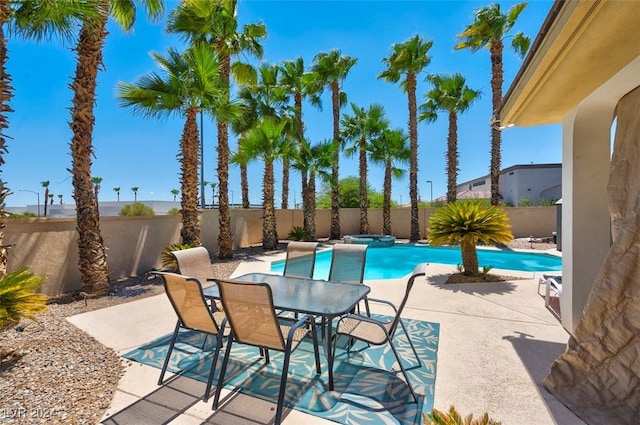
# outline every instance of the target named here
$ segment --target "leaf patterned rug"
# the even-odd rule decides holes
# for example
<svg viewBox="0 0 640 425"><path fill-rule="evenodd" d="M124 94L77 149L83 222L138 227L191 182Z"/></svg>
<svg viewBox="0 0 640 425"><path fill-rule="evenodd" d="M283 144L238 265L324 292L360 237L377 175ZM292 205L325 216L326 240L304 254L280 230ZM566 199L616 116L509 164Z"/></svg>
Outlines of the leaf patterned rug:
<svg viewBox="0 0 640 425"><path fill-rule="evenodd" d="M348 338L341 337L336 354L334 370L334 391L328 391L326 358L321 347L322 374L316 376L312 342L306 340L292 353L285 398L285 404L295 409L343 424L386 424L413 425L423 424L422 414L430 412L433 406L439 329L440 324L410 319L403 319L422 363L420 368L402 329L397 330L394 342L420 401L415 404L389 346L369 347L360 341L348 352L343 348ZM225 386L230 389L276 403L280 382L283 353L271 351L269 364L259 357L257 348L234 342L225 379ZM210 337L205 346L204 334L192 331L182 331L179 336L167 370L206 383L215 346L214 338ZM161 369L172 335L168 334L126 353L122 357ZM214 384L217 380L223 358L221 354L218 364Z"/></svg>

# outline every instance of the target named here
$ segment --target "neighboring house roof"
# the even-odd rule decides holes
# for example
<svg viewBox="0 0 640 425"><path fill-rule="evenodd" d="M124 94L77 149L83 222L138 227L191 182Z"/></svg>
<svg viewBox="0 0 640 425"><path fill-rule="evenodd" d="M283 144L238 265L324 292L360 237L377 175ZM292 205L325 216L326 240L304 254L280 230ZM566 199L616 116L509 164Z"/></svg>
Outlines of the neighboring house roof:
<svg viewBox="0 0 640 425"><path fill-rule="evenodd" d="M501 170L500 175L503 175L515 170L524 169L541 169L558 168L562 168L562 163L549 163L547 164L523 164L515 165L505 168ZM467 185L480 179L486 179L491 178L489 174L463 182L459 183L458 182L457 186ZM477 193L481 191L477 191L473 193ZM487 197L490 198L490 195Z"/></svg>
<svg viewBox="0 0 640 425"><path fill-rule="evenodd" d="M520 126L529 126L561 122L566 114L599 87L640 55L640 32L637 27L640 14L640 1L570 1L556 0L552 7L521 68L506 94L498 114L502 126L513 124Z"/></svg>

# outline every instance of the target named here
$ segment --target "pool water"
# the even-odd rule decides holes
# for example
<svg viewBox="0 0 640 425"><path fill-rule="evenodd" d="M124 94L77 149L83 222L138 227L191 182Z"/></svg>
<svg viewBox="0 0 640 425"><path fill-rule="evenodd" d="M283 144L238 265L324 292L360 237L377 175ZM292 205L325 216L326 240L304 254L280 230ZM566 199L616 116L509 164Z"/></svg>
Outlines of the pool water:
<svg viewBox="0 0 640 425"><path fill-rule="evenodd" d="M460 249L459 247L435 247L405 244L386 248L376 248L368 249L365 270L365 279L390 279L403 277L412 271L416 264L424 262L457 265L462 263ZM477 248L480 268L488 266L498 269L503 269L523 271L560 271L562 267L562 261L561 257L543 253L536 253L501 251ZM327 279L333 250L328 249L317 252L314 273L314 278ZM279 260L271 263L271 272L282 273L284 268L284 260Z"/></svg>

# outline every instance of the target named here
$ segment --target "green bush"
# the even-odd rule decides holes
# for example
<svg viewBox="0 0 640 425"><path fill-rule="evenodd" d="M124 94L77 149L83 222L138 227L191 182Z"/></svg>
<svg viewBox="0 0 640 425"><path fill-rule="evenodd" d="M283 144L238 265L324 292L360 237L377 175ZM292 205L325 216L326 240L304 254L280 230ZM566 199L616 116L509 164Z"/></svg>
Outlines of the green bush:
<svg viewBox="0 0 640 425"><path fill-rule="evenodd" d="M155 214L154 210L150 207L146 205L141 202L134 202L134 203L123 206L119 213L120 216L154 216Z"/></svg>
<svg viewBox="0 0 640 425"><path fill-rule="evenodd" d="M37 217L37 215L33 213L29 212L25 212L20 214L16 213L10 213L8 216L8 218L13 219L30 218Z"/></svg>
<svg viewBox="0 0 640 425"><path fill-rule="evenodd" d="M167 211L167 215L178 215L180 214L180 210L179 209L174 207Z"/></svg>
<svg viewBox="0 0 640 425"><path fill-rule="evenodd" d="M289 232L288 231L287 239L297 241L308 241L310 240L310 236L307 230L302 227L298 226L293 226Z"/></svg>
<svg viewBox="0 0 640 425"><path fill-rule="evenodd" d="M5 275L0 281L0 330L17 323L23 318L30 320L35 320L35 315L47 310L46 302L47 296L36 292L41 282L45 280L45 277L35 276L26 266L16 271Z"/></svg>

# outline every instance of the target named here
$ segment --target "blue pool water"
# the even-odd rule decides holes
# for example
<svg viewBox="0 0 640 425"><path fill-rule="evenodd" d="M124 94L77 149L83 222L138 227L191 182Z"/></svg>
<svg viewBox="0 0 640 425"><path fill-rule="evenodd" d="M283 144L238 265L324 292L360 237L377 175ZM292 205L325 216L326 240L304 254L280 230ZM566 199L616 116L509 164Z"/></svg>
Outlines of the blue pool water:
<svg viewBox="0 0 640 425"><path fill-rule="evenodd" d="M368 249L365 270L365 279L386 279L399 278L406 275L412 271L416 264L424 262L457 265L462 263L460 247L435 247L415 245L396 245L392 247ZM498 269L503 269L525 271L561 271L562 257L541 253L535 253L500 251L478 248L479 267L488 266ZM317 252L314 278L327 279L333 250L329 249ZM271 262L271 271L282 274L284 267L284 260Z"/></svg>

